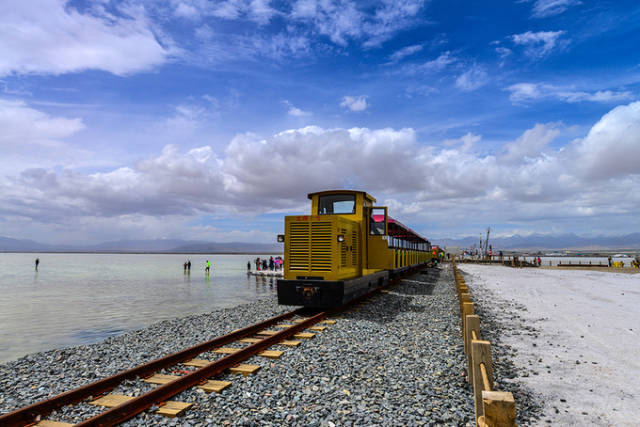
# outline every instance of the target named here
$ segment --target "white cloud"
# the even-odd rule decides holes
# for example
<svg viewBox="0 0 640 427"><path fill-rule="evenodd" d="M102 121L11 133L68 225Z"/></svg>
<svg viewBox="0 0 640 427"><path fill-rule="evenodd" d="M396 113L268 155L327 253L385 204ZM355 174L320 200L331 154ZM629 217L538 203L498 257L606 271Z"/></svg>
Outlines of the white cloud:
<svg viewBox="0 0 640 427"><path fill-rule="evenodd" d="M566 88L540 83L523 83L513 84L505 89L510 92L510 100L515 103L533 100L547 99L551 98L570 103L584 102L585 101L607 103L625 101L633 98L633 93L625 91L598 90L594 92L581 91L570 88Z"/></svg>
<svg viewBox="0 0 640 427"><path fill-rule="evenodd" d="M464 91L473 91L485 85L488 81L488 77L487 73L483 67L475 64L457 78L455 83L458 88Z"/></svg>
<svg viewBox="0 0 640 427"><path fill-rule="evenodd" d="M354 112L358 112L363 111L369 106L366 96L344 96L340 106L348 109Z"/></svg>
<svg viewBox="0 0 640 427"><path fill-rule="evenodd" d="M33 146L59 146L61 140L75 134L85 127L81 119L77 118L71 119L51 116L41 111L29 107L22 101L0 100L0 142L0 146L7 150L10 146L20 145L31 150L38 150Z"/></svg>
<svg viewBox="0 0 640 427"><path fill-rule="evenodd" d="M122 75L143 71L165 63L174 52L174 48L162 46L154 35L149 23L140 9L131 8L126 16L116 16L107 12L98 5L83 14L61 0L43 0L38 2L0 2L0 75L35 73L58 74L81 71L89 69L103 70L118 75Z"/></svg>
<svg viewBox="0 0 640 427"><path fill-rule="evenodd" d="M230 141L225 150L217 153L209 144L186 150L168 144L160 153L131 164L125 164L93 173L70 169L32 168L0 179L0 236L10 227L24 225L31 230L45 228L44 224L55 223L58 229L83 227L87 234L98 233L97 227L114 227L118 233L128 230L133 236L146 228L142 223L160 224L163 217L179 233L178 225L203 215L238 213L249 214L300 209L306 193L329 188L352 188L365 190L382 200L393 200L393 215L410 224L420 221L448 224L468 221L470 211L477 222L512 222L533 221L548 224L602 217L602 221L612 214L626 219L625 228L639 225L640 194L632 190L640 184L640 101L614 108L597 122L585 137L566 144L559 140L564 126L556 123L537 124L506 144L501 152L487 154L475 149L481 140L481 135L468 133L453 141L432 145L419 140L414 129L323 128L314 126L288 130L266 137L241 133ZM69 135L71 130L53 132L57 135Z"/></svg>
<svg viewBox="0 0 640 427"><path fill-rule="evenodd" d="M405 65L399 72L409 75L437 73L442 71L450 65L458 62L458 58L454 56L448 51L447 51L440 54L437 58L423 63L409 64Z"/></svg>
<svg viewBox="0 0 640 427"><path fill-rule="evenodd" d="M207 17L214 17L226 20L246 20L263 25L268 24L272 18L280 13L270 5L271 0L225 0L213 2L206 0L171 0L171 6L173 14L178 17L199 21Z"/></svg>
<svg viewBox="0 0 640 427"><path fill-rule="evenodd" d="M544 97L540 89L540 85L535 83L518 83L508 87L507 90L511 92L510 98L512 102L516 102L523 101L531 99L538 99Z"/></svg>
<svg viewBox="0 0 640 427"><path fill-rule="evenodd" d="M332 42L345 47L350 39L361 41L365 47L375 47L392 37L396 32L411 25L416 16L424 4L425 0L377 0L365 7L359 6L358 2L351 0L298 0L292 5L290 17L293 21L304 23L312 27L314 32L328 37Z"/></svg>
<svg viewBox="0 0 640 427"><path fill-rule="evenodd" d="M311 116L312 114L311 112L305 111L298 108L288 101L287 102L286 100L282 102L288 107L288 114L295 117L302 117Z"/></svg>
<svg viewBox="0 0 640 427"><path fill-rule="evenodd" d="M591 129L586 137L577 143L575 149L578 154L578 158L576 162L577 174L582 174L591 178L602 179L619 178L631 175L640 176L640 100L627 105L616 107L601 118ZM633 187L629 187L629 191L634 192Z"/></svg>
<svg viewBox="0 0 640 427"><path fill-rule="evenodd" d="M510 39L517 45L525 46L525 54L532 58L537 59L544 57L551 52L554 48L561 47L566 43L559 43L559 38L565 34L565 31L543 31L537 32L527 31L527 32L510 36Z"/></svg>
<svg viewBox="0 0 640 427"><path fill-rule="evenodd" d="M536 0L533 6L532 12L532 16L539 18L543 18L560 14L566 11L569 7L581 4L581 1L577 0Z"/></svg>
<svg viewBox="0 0 640 427"><path fill-rule="evenodd" d="M408 56L415 54L423 49L423 45L410 45L412 46L407 46L400 49L395 52L389 56L390 63L395 63L399 61Z"/></svg>
<svg viewBox="0 0 640 427"><path fill-rule="evenodd" d="M504 145L505 154L500 158L507 162L512 162L521 163L529 159L534 159L540 156L543 149L559 135L560 131L557 124L536 124L533 128L526 131L515 141Z"/></svg>
<svg viewBox="0 0 640 427"><path fill-rule="evenodd" d="M502 58L503 60L512 54L512 52L510 49L503 47L496 47L495 50L498 54L501 60Z"/></svg>

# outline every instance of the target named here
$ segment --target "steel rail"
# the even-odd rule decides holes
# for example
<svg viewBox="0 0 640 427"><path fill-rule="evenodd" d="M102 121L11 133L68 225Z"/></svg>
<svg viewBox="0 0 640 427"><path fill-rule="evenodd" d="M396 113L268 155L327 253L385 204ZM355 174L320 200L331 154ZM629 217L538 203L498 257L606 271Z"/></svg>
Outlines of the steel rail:
<svg viewBox="0 0 640 427"><path fill-rule="evenodd" d="M130 400L76 425L78 427L112 426L128 419L144 411L153 405L163 402L181 392L194 386L211 377L219 374L267 348L326 318L326 313L322 312L295 325L211 363L204 367L168 383L158 387L151 391Z"/></svg>
<svg viewBox="0 0 640 427"><path fill-rule="evenodd" d="M192 358L213 348L221 346L253 334L259 331L291 317L301 314L305 309L301 308L290 312L279 315L265 321L230 333L175 353L166 356L117 374L63 393L49 399L37 402L12 412L0 416L0 426L7 427L22 427L36 422L38 416L43 417L63 406L76 403L92 396L98 396L114 388L125 380L148 376L162 369Z"/></svg>

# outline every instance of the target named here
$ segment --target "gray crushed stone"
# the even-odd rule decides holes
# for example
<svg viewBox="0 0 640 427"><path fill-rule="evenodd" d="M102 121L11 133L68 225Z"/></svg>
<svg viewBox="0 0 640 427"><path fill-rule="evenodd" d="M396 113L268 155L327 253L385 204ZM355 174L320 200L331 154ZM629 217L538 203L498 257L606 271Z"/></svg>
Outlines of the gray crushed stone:
<svg viewBox="0 0 640 427"><path fill-rule="evenodd" d="M284 354L278 361L255 356L244 363L257 364L262 367L256 374L245 377L228 373L215 379L233 381L233 385L219 394L190 389L171 399L195 404L181 417L172 419L146 412L123 424L127 426L156 425L179 426L236 425L260 426L279 425L305 426L366 425L447 425L474 426L473 392L465 380L466 363L460 331L459 307L450 266L444 266L411 276L385 294L374 297L358 311L346 311L337 322L296 348L275 346L271 349L283 350ZM274 297L233 308L161 322L144 329L109 338L100 343L33 354L0 366L0 414L7 412L221 335L292 309L278 305ZM101 412L100 408L84 402L52 413L47 419L72 423L81 421ZM130 395L141 393L155 386L139 381L128 381L119 385L113 392ZM203 357L214 358L222 356L207 352ZM184 366L177 366L160 373L169 373Z"/></svg>

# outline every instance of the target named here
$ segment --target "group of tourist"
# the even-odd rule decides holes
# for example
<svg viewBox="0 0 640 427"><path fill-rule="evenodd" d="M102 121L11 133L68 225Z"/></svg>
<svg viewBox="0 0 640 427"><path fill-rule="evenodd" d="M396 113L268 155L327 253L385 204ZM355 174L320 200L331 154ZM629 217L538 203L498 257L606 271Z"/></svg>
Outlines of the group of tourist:
<svg viewBox="0 0 640 427"><path fill-rule="evenodd" d="M284 263L284 259L280 256L275 257L271 256L269 260L258 257L254 260L255 265L257 271L268 271L266 270L274 271L278 271L283 269ZM250 260L247 264L247 270L251 272L251 263Z"/></svg>

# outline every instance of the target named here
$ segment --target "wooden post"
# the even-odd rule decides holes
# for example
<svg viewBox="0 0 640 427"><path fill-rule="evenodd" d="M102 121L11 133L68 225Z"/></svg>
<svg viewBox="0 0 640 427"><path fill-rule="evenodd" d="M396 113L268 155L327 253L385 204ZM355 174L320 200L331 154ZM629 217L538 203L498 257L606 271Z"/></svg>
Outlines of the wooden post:
<svg viewBox="0 0 640 427"><path fill-rule="evenodd" d="M484 421L487 426L514 427L516 426L516 415L515 404L513 396L511 392L483 391L482 394Z"/></svg>
<svg viewBox="0 0 640 427"><path fill-rule="evenodd" d="M493 387L493 374L491 358L491 345L489 341L477 340L472 340L471 343L472 365L474 394L474 401L476 420L483 415L482 391L485 390L480 365L484 364L489 384L489 392Z"/></svg>
<svg viewBox="0 0 640 427"><path fill-rule="evenodd" d="M470 294L468 293L461 293L459 298L460 306L460 311L461 315L463 311L463 304L466 302L470 302Z"/></svg>
<svg viewBox="0 0 640 427"><path fill-rule="evenodd" d="M463 337L465 336L466 326L466 317L469 315L473 315L474 313L474 303L470 302L464 302L462 305L462 331ZM464 351L467 351L466 347Z"/></svg>
<svg viewBox="0 0 640 427"><path fill-rule="evenodd" d="M471 345L472 340L479 340L481 336L480 335L480 320L479 316L474 314L466 316L465 331L464 341L468 364L467 371L467 380L470 384L472 382L473 370L472 364ZM473 333L475 330L475 338Z"/></svg>

